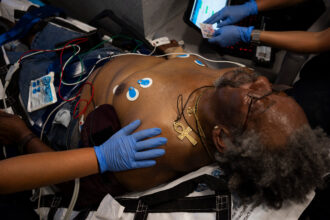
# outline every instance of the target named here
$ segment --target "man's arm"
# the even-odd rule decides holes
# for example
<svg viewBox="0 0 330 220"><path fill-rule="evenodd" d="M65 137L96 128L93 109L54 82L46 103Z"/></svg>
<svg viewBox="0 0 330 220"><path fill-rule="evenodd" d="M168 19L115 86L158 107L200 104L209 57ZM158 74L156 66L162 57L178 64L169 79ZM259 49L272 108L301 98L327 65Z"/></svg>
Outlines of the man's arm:
<svg viewBox="0 0 330 220"><path fill-rule="evenodd" d="M24 152L28 154L36 153L49 152L53 152L54 150L48 146L43 143L39 138L35 138L30 141L24 146Z"/></svg>
<svg viewBox="0 0 330 220"><path fill-rule="evenodd" d="M266 31L260 31L260 41L271 46L297 52L312 53L318 52L329 51L330 49L330 28L325 29L325 30L318 32L293 31L278 32ZM252 34L253 36L253 31Z"/></svg>
<svg viewBox="0 0 330 220"><path fill-rule="evenodd" d="M5 112L0 110L0 143L6 145L10 145L19 146L23 144L24 141L25 146L21 146L21 150L28 153L50 152L54 150L46 145L42 143L35 135L34 138L26 140L26 137L30 136L32 133L21 118L17 115L9 114Z"/></svg>
<svg viewBox="0 0 330 220"><path fill-rule="evenodd" d="M180 53L185 53L184 49L180 46L176 40L171 40L169 44L163 45L158 47L158 48L163 54ZM175 54L167 56L168 60L169 59L177 57L177 54Z"/></svg>
<svg viewBox="0 0 330 220"><path fill-rule="evenodd" d="M98 162L93 148L86 148L81 149L57 152L49 152L30 154L16 157L0 161L0 193L10 193L34 188L47 185L54 184L97 173L99 172L98 167ZM32 145L37 143L43 145L39 139L35 139L29 143Z"/></svg>

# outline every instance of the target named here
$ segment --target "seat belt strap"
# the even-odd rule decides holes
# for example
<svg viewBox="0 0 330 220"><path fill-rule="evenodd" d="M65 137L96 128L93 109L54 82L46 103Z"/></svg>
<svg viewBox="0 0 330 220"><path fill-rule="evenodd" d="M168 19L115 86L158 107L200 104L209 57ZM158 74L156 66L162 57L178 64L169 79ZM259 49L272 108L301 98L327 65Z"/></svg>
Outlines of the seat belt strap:
<svg viewBox="0 0 330 220"><path fill-rule="evenodd" d="M170 189L162 191L149 195L134 199L130 198L115 198L125 208L124 212L128 212L135 213L134 220L142 220L146 219L149 213L158 213L181 212L216 212L217 219L231 219L231 195L227 187L227 182L223 179L204 174L200 176L182 183ZM199 183L205 183L208 187L217 193L214 195L191 197L185 197L189 194L194 191Z"/></svg>
<svg viewBox="0 0 330 220"><path fill-rule="evenodd" d="M226 219L230 220L231 218L231 196L230 194L224 195L219 192L216 192L216 202L215 206L216 216L216 220L221 220Z"/></svg>
<svg viewBox="0 0 330 220"><path fill-rule="evenodd" d="M137 207L135 211L135 215L133 220L146 220L148 216L148 207L143 201L139 200L138 203Z"/></svg>

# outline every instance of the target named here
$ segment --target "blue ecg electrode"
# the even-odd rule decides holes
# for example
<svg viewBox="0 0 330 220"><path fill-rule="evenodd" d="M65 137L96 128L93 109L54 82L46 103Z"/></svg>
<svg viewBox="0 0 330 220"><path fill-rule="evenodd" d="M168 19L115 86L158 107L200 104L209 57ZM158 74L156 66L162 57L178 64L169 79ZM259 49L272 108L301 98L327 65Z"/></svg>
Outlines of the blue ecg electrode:
<svg viewBox="0 0 330 220"><path fill-rule="evenodd" d="M182 55L178 55L175 57L180 58L186 58L190 57L190 54L180 54Z"/></svg>
<svg viewBox="0 0 330 220"><path fill-rule="evenodd" d="M128 92L127 90L126 96L129 101L134 101L138 98L139 94L139 91L133 87L129 87Z"/></svg>
<svg viewBox="0 0 330 220"><path fill-rule="evenodd" d="M204 66L206 65L199 60L194 60L194 61L197 65Z"/></svg>
<svg viewBox="0 0 330 220"><path fill-rule="evenodd" d="M143 88L147 88L151 86L153 82L151 78L144 78L137 81L137 83Z"/></svg>

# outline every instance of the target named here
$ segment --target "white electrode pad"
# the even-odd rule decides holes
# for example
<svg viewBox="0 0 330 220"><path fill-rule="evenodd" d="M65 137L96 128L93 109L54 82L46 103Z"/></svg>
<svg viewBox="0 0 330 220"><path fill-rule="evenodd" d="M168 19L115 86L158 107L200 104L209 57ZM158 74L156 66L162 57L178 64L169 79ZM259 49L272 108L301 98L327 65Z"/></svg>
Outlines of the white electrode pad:
<svg viewBox="0 0 330 220"><path fill-rule="evenodd" d="M54 82L54 72L50 72L49 74L37 79L30 82L29 93L28 107L27 108L28 112L31 112L42 108L57 102L57 99L53 82Z"/></svg>
<svg viewBox="0 0 330 220"><path fill-rule="evenodd" d="M133 101L137 100L137 99L139 96L139 91L133 87L129 87L128 92L127 90L126 96L129 101Z"/></svg>
<svg viewBox="0 0 330 220"><path fill-rule="evenodd" d="M199 60L194 60L194 61L197 65L204 66L206 65L201 61Z"/></svg>

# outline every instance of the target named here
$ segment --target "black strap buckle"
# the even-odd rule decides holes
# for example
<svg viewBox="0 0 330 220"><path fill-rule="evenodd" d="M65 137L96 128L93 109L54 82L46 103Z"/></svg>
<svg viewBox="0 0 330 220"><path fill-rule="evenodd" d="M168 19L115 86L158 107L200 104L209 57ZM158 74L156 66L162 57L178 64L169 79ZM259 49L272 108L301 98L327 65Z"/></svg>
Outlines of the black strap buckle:
<svg viewBox="0 0 330 220"><path fill-rule="evenodd" d="M61 203L62 197L58 196L55 195L53 198L53 199L50 205L50 208L55 208L59 207L59 206Z"/></svg>
<svg viewBox="0 0 330 220"><path fill-rule="evenodd" d="M134 217L134 220L146 220L148 215L148 205L147 205L141 200L139 200L138 203L136 210L136 213Z"/></svg>
<svg viewBox="0 0 330 220"><path fill-rule="evenodd" d="M216 211L221 211L228 210L230 204L228 203L230 203L230 199L228 197L230 196L226 195L217 195L216 198Z"/></svg>

